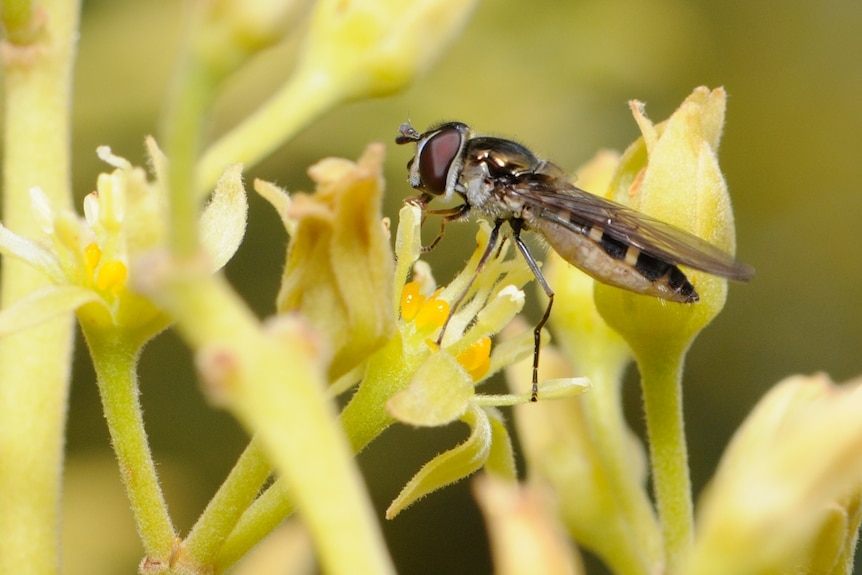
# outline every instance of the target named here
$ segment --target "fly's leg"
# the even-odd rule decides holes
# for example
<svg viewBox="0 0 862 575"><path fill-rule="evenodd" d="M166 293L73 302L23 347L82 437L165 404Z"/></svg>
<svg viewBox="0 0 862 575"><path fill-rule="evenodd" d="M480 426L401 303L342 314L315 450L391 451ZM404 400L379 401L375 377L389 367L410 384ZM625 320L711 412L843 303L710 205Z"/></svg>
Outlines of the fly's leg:
<svg viewBox="0 0 862 575"><path fill-rule="evenodd" d="M475 271L466 287L451 307L450 311L442 327L436 342L437 346L440 346L448 325L451 319L466 297L479 274L480 274L493 251L498 237L500 228L504 220L496 221L490 234L486 248L478 262Z"/></svg>
<svg viewBox="0 0 862 575"><path fill-rule="evenodd" d="M513 231L513 239L520 252L537 280L548 297L548 305L542 317L534 328L534 348L531 401L536 403L538 396L538 373L541 339L541 332L544 326L549 319L554 299L554 293L541 272L538 264L530 252L528 247L520 237L520 233L523 227L523 221L518 219L513 219L509 221Z"/></svg>
<svg viewBox="0 0 862 575"><path fill-rule="evenodd" d="M471 207L466 203L455 207L436 210L423 210L423 224L424 218L428 215L438 215L442 216L439 233L433 241L428 245L421 248L421 253L427 253L434 249L444 236L446 224L466 218L471 210Z"/></svg>

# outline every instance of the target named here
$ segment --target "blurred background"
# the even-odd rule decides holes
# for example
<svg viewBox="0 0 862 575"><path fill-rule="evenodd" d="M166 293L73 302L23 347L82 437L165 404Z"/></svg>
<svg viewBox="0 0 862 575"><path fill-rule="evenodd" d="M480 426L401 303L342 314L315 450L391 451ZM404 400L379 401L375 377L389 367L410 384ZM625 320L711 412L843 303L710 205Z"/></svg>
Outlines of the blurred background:
<svg viewBox="0 0 862 575"><path fill-rule="evenodd" d="M639 135L625 102L642 99L652 120L664 120L697 85L724 86L730 97L720 160L735 206L739 257L755 266L758 274L750 285L732 285L725 311L702 333L689 355L685 377L686 417L695 492L707 483L729 438L755 402L771 385L791 374L824 371L838 382L862 374L862 260L857 252L862 244L862 59L862 3L840 0L783 3L589 0L575 2L486 0L438 64L408 91L396 97L347 105L325 116L245 175L272 180L292 191L311 187L305 168L324 156L357 157L370 140L388 143L387 214L393 217L409 190L404 167L413 150L392 145L399 124L409 117L419 130L441 120L460 119L478 130L516 139L571 171L601 148L623 149ZM181 4L172 0L85 0L75 96L75 189L79 199L94 188L96 174L107 168L96 159L95 146L106 144L135 163L143 163L143 136L157 131L181 30ZM142 397L149 436L175 521L186 533L243 448L247 437L229 415L208 406L199 392L188 351L170 331L149 345L142 359ZM133 573L142 554L110 449L89 359L79 342L69 421L65 549L68 573ZM465 482L427 497L391 522L381 521L399 573L491 573L483 524ZM252 193L247 240L227 269L228 277L261 317L272 314L287 240L275 212ZM465 428L416 431L396 425L359 457L375 502L382 510L426 460L464 438ZM288 75L295 46L288 45L261 59L232 82L218 104L213 136L229 128L268 95ZM475 225L451 226L443 244L429 257L440 280L472 250ZM641 427L636 373L630 373L626 393L633 427Z"/></svg>

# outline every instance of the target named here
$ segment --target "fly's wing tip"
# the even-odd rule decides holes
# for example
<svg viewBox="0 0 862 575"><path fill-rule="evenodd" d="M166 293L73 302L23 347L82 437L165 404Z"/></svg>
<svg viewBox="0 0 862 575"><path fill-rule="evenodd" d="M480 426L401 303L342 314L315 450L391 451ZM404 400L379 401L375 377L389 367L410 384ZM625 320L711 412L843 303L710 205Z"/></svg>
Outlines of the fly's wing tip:
<svg viewBox="0 0 862 575"><path fill-rule="evenodd" d="M751 280L755 274L755 269L751 266L742 262L736 262L734 268L733 273L728 277L732 280L742 282L747 282Z"/></svg>

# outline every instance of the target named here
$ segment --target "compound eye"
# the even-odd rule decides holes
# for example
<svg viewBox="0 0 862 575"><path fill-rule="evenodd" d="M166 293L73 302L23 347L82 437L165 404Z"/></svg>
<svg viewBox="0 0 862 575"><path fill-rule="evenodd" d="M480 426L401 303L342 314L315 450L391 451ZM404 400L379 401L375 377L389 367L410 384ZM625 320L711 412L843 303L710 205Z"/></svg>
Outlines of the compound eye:
<svg viewBox="0 0 862 575"><path fill-rule="evenodd" d="M453 163L460 151L463 135L457 128L447 127L432 135L423 145L418 159L419 163L419 173L423 187L429 192L438 195L445 194L448 174Z"/></svg>

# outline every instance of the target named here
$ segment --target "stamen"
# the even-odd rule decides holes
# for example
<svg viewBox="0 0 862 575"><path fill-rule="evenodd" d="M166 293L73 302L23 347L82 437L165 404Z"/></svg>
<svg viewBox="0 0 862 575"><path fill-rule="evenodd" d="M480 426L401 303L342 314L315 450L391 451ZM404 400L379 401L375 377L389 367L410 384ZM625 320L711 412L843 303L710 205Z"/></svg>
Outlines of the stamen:
<svg viewBox="0 0 862 575"><path fill-rule="evenodd" d="M85 218L88 225L91 229L98 225L100 216L100 212L99 193L94 191L84 197L83 206Z"/></svg>
<svg viewBox="0 0 862 575"><path fill-rule="evenodd" d="M98 245L94 242L87 245L84 249L84 257L87 273L87 277L93 277L95 270L99 263L101 258L102 252Z"/></svg>
<svg viewBox="0 0 862 575"><path fill-rule="evenodd" d="M403 287L401 298L401 317L407 321L412 321L416 316L420 308L427 298L420 293L419 283L415 281L410 281Z"/></svg>
<svg viewBox="0 0 862 575"><path fill-rule="evenodd" d="M474 343L458 356L457 360L468 372L475 382L486 374L490 367L491 339L487 336L480 339Z"/></svg>
<svg viewBox="0 0 862 575"><path fill-rule="evenodd" d="M437 295L441 290L437 292L421 304L415 318L416 326L420 329L432 326L443 326L450 314L450 306L445 300L437 299Z"/></svg>
<svg viewBox="0 0 862 575"><path fill-rule="evenodd" d="M110 147L105 145L97 147L96 153L101 160L118 169L129 169L132 167L130 162L124 158L117 156L113 154Z"/></svg>
<svg viewBox="0 0 862 575"><path fill-rule="evenodd" d="M97 289L101 291L109 291L115 294L124 286L128 275L128 270L123 262L115 260L105 263L99 270L96 285Z"/></svg>

